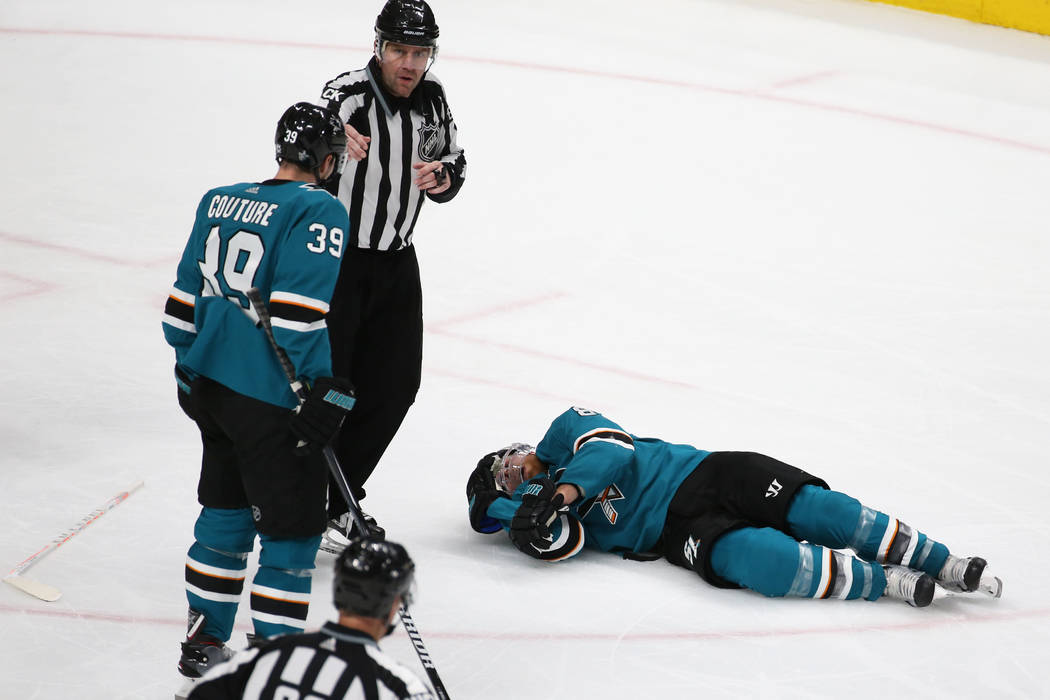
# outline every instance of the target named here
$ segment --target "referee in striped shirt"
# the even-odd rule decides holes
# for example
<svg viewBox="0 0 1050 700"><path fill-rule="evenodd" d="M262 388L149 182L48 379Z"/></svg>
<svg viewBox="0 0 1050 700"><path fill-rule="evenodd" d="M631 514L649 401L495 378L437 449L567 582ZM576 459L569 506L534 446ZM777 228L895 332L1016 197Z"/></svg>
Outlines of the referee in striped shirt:
<svg viewBox="0 0 1050 700"><path fill-rule="evenodd" d="M325 84L320 103L338 113L347 125L349 162L340 180L329 188L349 210L349 229L339 277L327 318L335 376L349 377L357 391L357 402L334 448L358 500L364 497L364 486L414 401L421 381L422 340L422 297L419 270L413 243L414 228L425 198L440 203L452 200L464 182L466 161L441 82L429 70L437 54L438 27L432 9L422 0L388 0L376 20L374 54L365 68L344 73ZM334 485L330 485L329 516L347 530L346 507ZM330 528L321 548L337 552L339 526Z"/></svg>
<svg viewBox="0 0 1050 700"><path fill-rule="evenodd" d="M433 694L423 681L407 668L379 649L379 641L391 632L394 618L403 603L407 609L411 604L415 565L403 546L395 542L355 539L335 561L332 600L339 613L338 621L329 621L317 632L277 636L251 646L224 663L213 667L192 689L188 700L287 700L294 698L325 700L434 700Z"/></svg>

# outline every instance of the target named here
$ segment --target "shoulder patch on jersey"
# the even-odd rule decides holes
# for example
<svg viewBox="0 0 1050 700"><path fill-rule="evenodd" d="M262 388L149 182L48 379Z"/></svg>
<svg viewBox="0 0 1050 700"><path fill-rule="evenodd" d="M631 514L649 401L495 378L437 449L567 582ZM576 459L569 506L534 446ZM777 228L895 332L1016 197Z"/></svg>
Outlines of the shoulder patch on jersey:
<svg viewBox="0 0 1050 700"><path fill-rule="evenodd" d="M627 449L634 450L634 441L632 437L624 431L604 427L591 430L579 436L574 443L573 448L573 453L578 452L587 442L604 442L616 444Z"/></svg>

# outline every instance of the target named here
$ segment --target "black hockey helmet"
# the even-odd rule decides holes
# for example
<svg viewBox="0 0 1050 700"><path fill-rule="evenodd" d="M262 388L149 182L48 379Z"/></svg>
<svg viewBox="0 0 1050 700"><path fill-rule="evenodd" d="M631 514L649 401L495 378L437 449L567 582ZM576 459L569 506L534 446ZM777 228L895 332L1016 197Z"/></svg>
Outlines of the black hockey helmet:
<svg viewBox="0 0 1050 700"><path fill-rule="evenodd" d="M339 610L365 617L385 619L398 596L407 609L411 602L410 588L413 582L415 565L403 546L395 542L362 538L354 538L336 560L333 587L333 600L335 607Z"/></svg>
<svg viewBox="0 0 1050 700"><path fill-rule="evenodd" d="M436 53L439 29L433 12L425 0L388 0L377 17L375 28L378 48L386 41L401 44L434 48Z"/></svg>
<svg viewBox="0 0 1050 700"><path fill-rule="evenodd" d="M288 108L278 122L275 137L276 158L278 163L289 162L313 173L320 183L319 170L328 154L336 155L334 174L342 173L346 163L347 138L342 120L334 111L306 102L299 102Z"/></svg>

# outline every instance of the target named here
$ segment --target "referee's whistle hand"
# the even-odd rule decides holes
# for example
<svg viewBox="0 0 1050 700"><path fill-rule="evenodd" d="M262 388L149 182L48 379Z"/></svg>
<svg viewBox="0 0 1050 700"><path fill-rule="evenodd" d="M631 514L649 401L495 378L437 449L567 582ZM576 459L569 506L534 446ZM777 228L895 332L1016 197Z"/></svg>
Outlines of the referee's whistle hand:
<svg viewBox="0 0 1050 700"><path fill-rule="evenodd" d="M429 163L419 162L413 164L413 168L418 172L414 182L418 189L427 191L432 194L438 194L448 189L451 184L451 180L448 175L444 170L445 166L440 162L435 162Z"/></svg>
<svg viewBox="0 0 1050 700"><path fill-rule="evenodd" d="M348 124L344 125L347 138L347 154L348 158L355 161L359 161L365 158L370 140L370 137L362 135L353 127Z"/></svg>

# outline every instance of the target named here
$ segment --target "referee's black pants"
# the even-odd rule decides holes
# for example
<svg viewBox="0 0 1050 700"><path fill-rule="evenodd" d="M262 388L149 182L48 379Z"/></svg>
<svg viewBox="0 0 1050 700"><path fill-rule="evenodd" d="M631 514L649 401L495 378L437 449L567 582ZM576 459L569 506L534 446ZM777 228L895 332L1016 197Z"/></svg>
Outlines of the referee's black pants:
<svg viewBox="0 0 1050 700"><path fill-rule="evenodd" d="M397 251L375 251L353 247L344 253L339 277L327 317L334 375L349 378L357 391L357 399L336 440L335 450L346 477L358 500L364 496L363 486L376 467L415 399L421 380L422 342L422 296L418 263L413 246ZM330 476L329 515L334 518L348 511L338 487Z"/></svg>

